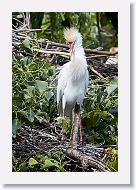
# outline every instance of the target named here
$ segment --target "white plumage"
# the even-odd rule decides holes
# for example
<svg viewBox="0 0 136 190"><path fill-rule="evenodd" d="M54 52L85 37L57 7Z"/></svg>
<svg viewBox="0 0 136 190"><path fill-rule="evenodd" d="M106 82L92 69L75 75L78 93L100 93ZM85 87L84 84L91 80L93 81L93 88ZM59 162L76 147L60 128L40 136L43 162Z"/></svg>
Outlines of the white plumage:
<svg viewBox="0 0 136 190"><path fill-rule="evenodd" d="M70 62L66 63L63 67L58 76L57 96L57 102L59 113L61 114L63 121L64 119L64 115L70 115L77 102L77 104L81 107L83 100L87 90L89 78L88 74L87 63L83 47L82 46L82 37L78 30L74 28L69 28L71 29L66 29L64 32L64 36L67 41L70 45L71 58ZM63 137L63 132L64 124L62 121L62 135Z"/></svg>

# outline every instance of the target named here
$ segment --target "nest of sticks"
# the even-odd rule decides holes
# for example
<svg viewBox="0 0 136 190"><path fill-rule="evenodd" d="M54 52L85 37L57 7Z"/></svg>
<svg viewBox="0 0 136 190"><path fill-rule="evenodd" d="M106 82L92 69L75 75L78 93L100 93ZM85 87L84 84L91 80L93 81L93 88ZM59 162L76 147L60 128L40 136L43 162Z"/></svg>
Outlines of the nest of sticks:
<svg viewBox="0 0 136 190"><path fill-rule="evenodd" d="M61 130L56 128L54 124L52 125L48 123L47 122L45 127L45 124L35 125L34 125L32 129L30 126L24 126L19 129L17 133L16 137L13 138L12 143L12 152L16 158L21 158L21 159L25 165L26 164L30 158L35 156L39 153L45 155L45 156L50 154L53 158L55 155L59 148L60 149L62 154L63 154L64 159L68 162L68 166L66 163L66 171L72 172L76 171L81 172L91 172L100 171L98 172L115 171L110 167L105 164L105 159L106 161L107 154L104 148L102 147L103 143L95 145L85 144L82 145L78 144L76 149L71 148L69 143L71 139L65 139L63 143L61 141Z"/></svg>

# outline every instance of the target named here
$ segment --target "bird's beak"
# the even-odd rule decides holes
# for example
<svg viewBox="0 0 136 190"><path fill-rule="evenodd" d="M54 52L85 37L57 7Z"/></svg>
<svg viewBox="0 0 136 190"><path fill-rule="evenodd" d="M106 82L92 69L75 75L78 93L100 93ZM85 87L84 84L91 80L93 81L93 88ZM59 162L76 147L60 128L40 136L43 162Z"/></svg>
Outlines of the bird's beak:
<svg viewBox="0 0 136 190"><path fill-rule="evenodd" d="M74 42L70 42L72 43L69 43L70 50L70 54L74 53L73 52L74 44Z"/></svg>

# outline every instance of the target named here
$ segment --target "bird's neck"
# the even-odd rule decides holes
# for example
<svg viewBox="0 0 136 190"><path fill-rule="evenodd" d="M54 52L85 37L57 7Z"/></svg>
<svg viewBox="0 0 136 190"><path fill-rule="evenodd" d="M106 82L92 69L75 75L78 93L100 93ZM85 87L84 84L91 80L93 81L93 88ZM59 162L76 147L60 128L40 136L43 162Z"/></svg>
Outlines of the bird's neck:
<svg viewBox="0 0 136 190"><path fill-rule="evenodd" d="M82 45L83 44L75 44L75 49L73 53L72 54L71 59L71 63L75 64L73 63L78 59L87 59L85 57L85 53L83 48Z"/></svg>
<svg viewBox="0 0 136 190"><path fill-rule="evenodd" d="M70 77L73 84L76 81L80 81L84 75L84 73L87 67L87 64L85 55L84 50L81 44L80 46L76 46L75 50L72 55L71 58L71 60L69 65L70 73Z"/></svg>
<svg viewBox="0 0 136 190"><path fill-rule="evenodd" d="M84 48L83 50L82 43L82 37L80 33L78 33L74 47L74 50L71 57L71 61L74 62L74 60L82 58L80 59L82 59L86 60L85 55Z"/></svg>

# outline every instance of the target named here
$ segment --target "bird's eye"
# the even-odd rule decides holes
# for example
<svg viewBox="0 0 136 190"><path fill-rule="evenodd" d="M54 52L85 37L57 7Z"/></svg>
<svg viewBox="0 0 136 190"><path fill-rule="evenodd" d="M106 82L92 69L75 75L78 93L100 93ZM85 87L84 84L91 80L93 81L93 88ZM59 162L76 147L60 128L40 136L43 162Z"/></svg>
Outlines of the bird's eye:
<svg viewBox="0 0 136 190"><path fill-rule="evenodd" d="M69 45L74 45L75 44L75 40L74 42L68 42Z"/></svg>
<svg viewBox="0 0 136 190"><path fill-rule="evenodd" d="M72 48L73 50L75 42L69 42L69 46L71 50Z"/></svg>
<svg viewBox="0 0 136 190"><path fill-rule="evenodd" d="M69 42L69 46L70 45L74 42Z"/></svg>

